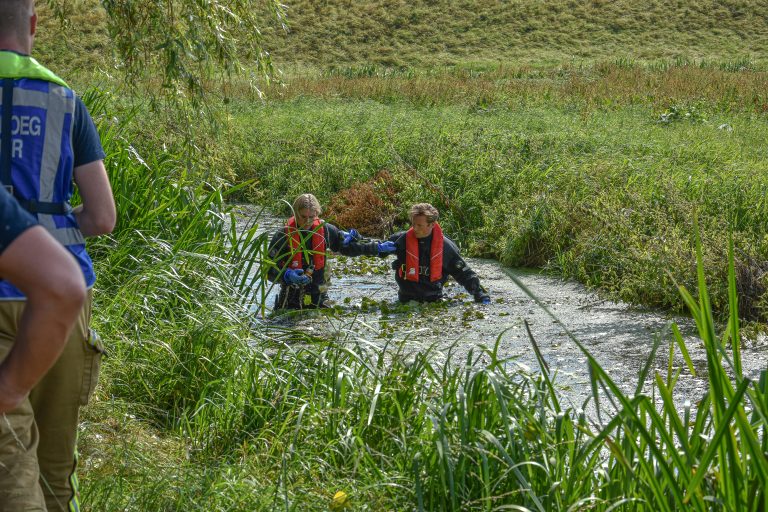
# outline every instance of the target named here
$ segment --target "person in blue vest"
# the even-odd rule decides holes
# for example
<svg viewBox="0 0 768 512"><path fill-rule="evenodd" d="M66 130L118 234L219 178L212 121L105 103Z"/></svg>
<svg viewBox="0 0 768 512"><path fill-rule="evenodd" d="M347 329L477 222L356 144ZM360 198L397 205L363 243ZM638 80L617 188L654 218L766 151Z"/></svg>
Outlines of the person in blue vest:
<svg viewBox="0 0 768 512"><path fill-rule="evenodd" d="M373 241L363 243L355 230L345 232L319 218L322 212L319 201L314 195L306 193L298 196L292 204L294 216L290 217L285 226L274 233L268 248L270 264L267 276L269 280L280 284L280 290L275 305L275 309L309 309L329 307L330 303L327 293L330 281L330 277L327 265L327 257L329 250L348 256L384 256L394 251L394 243Z"/></svg>
<svg viewBox="0 0 768 512"><path fill-rule="evenodd" d="M0 187L0 275L11 281L26 294L27 299L14 340L0 335L0 511L45 510L45 503L39 482L33 409L28 399L29 393L54 363L64 348L68 337L86 299L86 290L83 276L74 258L37 223L4 188Z"/></svg>
<svg viewBox="0 0 768 512"><path fill-rule="evenodd" d="M76 444L80 406L87 402L97 382L101 346L97 336L89 328L91 312L91 291L95 281L93 265L85 246L85 237L111 233L116 221L115 205L103 160L105 155L92 119L83 103L65 82L30 56L37 27L34 0L5 0L0 3L0 79L2 86L0 97L0 182L77 261L88 290L87 297L61 356L31 392L28 399L33 412L37 459L46 506L50 510L79 510L76 468ZM0 281L0 337L15 340L26 303L26 295L9 281ZM69 203L76 185L82 203L74 208ZM29 485L26 481L16 494L26 493ZM7 477L0 468L0 478Z"/></svg>
<svg viewBox="0 0 768 512"><path fill-rule="evenodd" d="M411 229L389 236L389 241L395 244L396 249L394 253L396 258L392 265L398 287L398 299L402 302L414 301L423 302L433 302L443 298L443 287L448 278L452 277L467 290L477 303L490 304L490 298L475 272L471 269L459 254L459 250L455 243L444 235L438 221L439 211L429 203L420 203L412 206L410 213Z"/></svg>

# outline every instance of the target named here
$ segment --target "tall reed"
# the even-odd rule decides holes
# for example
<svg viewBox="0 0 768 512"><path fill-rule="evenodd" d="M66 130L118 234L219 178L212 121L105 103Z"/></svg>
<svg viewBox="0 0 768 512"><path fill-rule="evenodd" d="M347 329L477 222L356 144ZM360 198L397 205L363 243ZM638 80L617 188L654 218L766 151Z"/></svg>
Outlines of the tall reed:
<svg viewBox="0 0 768 512"><path fill-rule="evenodd" d="M681 370L653 375L650 391L644 391L655 349L640 375L634 395L624 394L586 349L598 419L565 405L543 359L541 373L528 373L497 357L500 339L469 352L466 361L456 361L451 353L408 350L406 340L393 340L383 349L366 340L326 341L296 330L252 323L252 298L264 296L251 276L263 260L264 241L253 224L241 231L221 189L195 181L170 155L139 155L118 125L101 127L121 219L114 235L93 245L99 274L95 320L110 348L105 377L83 434L85 447L84 500L95 510L326 510L336 490L346 489L353 510L713 510L765 511L768 465L766 460L768 404L765 372L758 384L740 375L739 331L732 243L729 248L729 326L718 335L703 271L704 259L698 243L698 301L681 288L708 354L708 395L679 411L671 398ZM684 352L686 347L679 336L669 345Z"/></svg>

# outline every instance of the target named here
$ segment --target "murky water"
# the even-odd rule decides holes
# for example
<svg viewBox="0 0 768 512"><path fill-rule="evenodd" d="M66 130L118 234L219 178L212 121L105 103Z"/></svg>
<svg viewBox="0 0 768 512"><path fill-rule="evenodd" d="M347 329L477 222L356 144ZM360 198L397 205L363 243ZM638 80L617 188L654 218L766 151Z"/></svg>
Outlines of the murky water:
<svg viewBox="0 0 768 512"><path fill-rule="evenodd" d="M651 379L656 371L666 376L672 337L670 325L673 321L680 327L697 371L695 378L684 368L675 390L675 401L681 405L686 399L695 404L705 392L706 356L690 319L636 308L604 299L577 283L566 281L531 270L505 268L496 261L467 258L469 265L477 272L492 298L491 305L476 305L457 282L449 281L446 289L447 301L441 304L403 306L397 302L397 290L390 264L392 259L337 257L331 259L334 278L329 294L336 306L331 314L309 313L282 315L269 314L264 320L263 326L291 327L344 343L359 341L385 346L401 342L414 351L432 346L437 349L436 357L452 352L455 361L463 363L469 350L481 345L492 346L498 341L498 356L538 372L538 365L525 321L550 370L557 373L556 381L563 389L564 395L578 409L591 393L585 355L568 336L566 329L581 342L619 385L631 395L636 387L639 372L648 359L655 336L663 342L652 365ZM768 360L768 343L760 341L747 343L742 352L744 375L756 379ZM559 322L555 320L514 281L513 277L523 283L538 300L546 305ZM261 218L264 229L273 230L282 224L275 219ZM673 363L675 369L685 365L676 347ZM274 303L276 289L271 292L268 304Z"/></svg>

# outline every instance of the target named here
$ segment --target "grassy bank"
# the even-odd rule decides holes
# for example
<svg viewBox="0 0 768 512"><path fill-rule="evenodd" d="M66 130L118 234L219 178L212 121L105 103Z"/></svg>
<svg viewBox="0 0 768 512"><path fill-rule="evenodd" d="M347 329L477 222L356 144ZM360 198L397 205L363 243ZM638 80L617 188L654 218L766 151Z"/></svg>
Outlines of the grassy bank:
<svg viewBox="0 0 768 512"><path fill-rule="evenodd" d="M521 67L471 71L451 69L392 73L382 68L358 68L288 80L288 86L271 90L265 103L232 86L221 92L212 105L218 121L211 125L201 113L141 104L131 141L146 152L163 145L178 154L185 173L211 184L249 184L232 197L274 205L312 189L329 209L330 218L347 227L376 215L405 222L403 204L430 200L444 212L443 223L469 254L492 257L510 265L543 267L601 289L627 302L683 310L674 282L694 287L692 229L694 213L700 218L707 276L715 283L725 282L724 234L732 227L736 246L737 282L742 318L766 323L766 263L768 255L765 157L767 72L706 65L607 63L591 67L541 71ZM724 285L711 289L714 310L722 317L728 304ZM362 212L362 204L378 204L374 211ZM346 212L341 200L359 204ZM383 171L390 182L376 181ZM165 126L161 132L148 127Z"/></svg>
<svg viewBox="0 0 768 512"><path fill-rule="evenodd" d="M436 364L429 353L406 353L394 339L387 354L362 343L340 346L293 331L267 331L251 325L248 309L253 292L242 279L250 265L259 263L263 240L230 231L223 191L188 174L172 154L141 153L129 144L131 130L108 115L98 96L88 100L100 123L121 220L113 236L91 245L99 276L94 323L111 348L101 386L86 413L81 436L83 500L93 510L329 510L338 491L344 491L349 510L487 510L514 505L530 510L645 510L710 509L713 503L727 510L764 510L767 467L765 426L768 415L765 376L758 384L740 376L738 354L722 351L738 334L735 282L731 277L730 306L734 308L727 332L716 333L701 270L696 284L701 294L699 301L689 300L708 350L709 395L695 405L678 412L669 397L681 370L656 375L651 390L640 393L651 367L641 370L635 395L623 394L592 359L593 387L616 404L618 410L603 410L601 424L593 424L580 412L562 404L549 373L527 374L498 361L493 346L475 351L467 360ZM472 366L482 356L489 364Z"/></svg>
<svg viewBox="0 0 768 512"><path fill-rule="evenodd" d="M255 180L250 196L259 202L288 197L313 189L327 205L355 184L372 180L382 169L392 174L397 205L430 200L444 212L446 229L473 254L492 257L511 265L542 266L609 291L629 302L676 308L683 307L674 281L692 286L693 252L692 227L695 213L701 221L707 274L714 282L725 282L724 234L732 225L737 249L738 283L744 316L765 321L765 269L768 247L764 234L768 213L765 199L768 183L763 147L768 125L762 112L756 112L747 87L731 103L715 102L716 93L693 102L686 91L655 104L639 100L657 88L628 85L621 77L633 74L636 83L686 82L680 75L696 79L702 68L686 67L667 71L616 68L603 74L604 97L579 87L583 94L571 93L573 78L539 81L528 76L517 81L530 91L522 95L501 86L484 90L485 76L453 84L451 74L429 80L422 77L333 78L301 83L287 90L285 100L259 104L235 102L230 111L234 121L225 139L238 149L231 163L239 180ZM754 94L765 77L715 71L724 78L710 88L725 87L728 80L755 80ZM728 305L725 287L712 289L714 309L722 314Z"/></svg>
<svg viewBox="0 0 768 512"><path fill-rule="evenodd" d="M518 4L501 13L498 4L415 4L415 18L402 22L400 3L350 4L294 4L294 40L280 48L314 72L286 78L287 88L273 89L263 104L233 82L210 98L219 124L205 124L205 111L178 111L138 98L87 98L100 124L120 217L115 235L90 243L98 274L94 323L110 349L101 385L86 411L80 437L83 501L92 510L172 511L328 510L337 491L345 492L349 510L766 510L768 383L747 380L740 374L738 304L748 317L765 319L766 222L765 123L764 22L758 2L672 5L660 1L640 14L626 2ZM473 254L494 256L509 264L541 265L605 289L627 300L692 310L707 350L708 393L677 411L670 396L684 367L652 373L650 363L639 372L635 393L623 393L591 358L594 394L614 403L596 423L562 402L547 370L529 375L497 360L491 339L469 359L491 361L474 367L435 363L428 353L405 353L396 339L386 355L362 343L341 346L294 331L268 331L251 324L252 294L242 276L262 262L254 229L242 235L231 231L228 197L270 203L312 188L326 205L386 169L392 178L373 192L395 191L391 204L430 200L443 209L445 228ZM75 33L65 42L73 53L94 52L86 65L40 40L40 47L64 76L108 62L106 46L83 47ZM90 10L78 25L100 30L98 13ZM729 230L734 231L735 271L729 274ZM665 340L653 350L682 351L680 341ZM673 279L696 291L698 301L680 293ZM704 248L698 257L694 227L697 216ZM577 34L593 33L586 48ZM125 105L138 106L132 117L125 114ZM407 44L388 47L387 37ZM713 313L728 326L715 327Z"/></svg>
<svg viewBox="0 0 768 512"><path fill-rule="evenodd" d="M443 0L419 0L411 2L380 0L350 2L346 0L308 1L286 1L289 28L287 32L272 22L266 10L262 29L265 45L279 67L287 71L309 68L344 69L350 66L376 66L420 69L444 66L470 66L523 65L544 69L570 64L591 64L618 58L648 62L676 59L717 62L749 62L763 66L767 64L768 24L764 15L765 4L755 0L718 2L695 0L678 1L656 0L640 4L628 0L580 2L557 0L544 3L533 0L458 2ZM62 25L52 18L44 2L38 2L42 26L36 45L40 56L56 71L73 79L91 75L91 71L99 69L113 76L121 63L114 61L105 15L97 0L78 0L66 9L67 25ZM263 9L263 4L255 1L253 9Z"/></svg>

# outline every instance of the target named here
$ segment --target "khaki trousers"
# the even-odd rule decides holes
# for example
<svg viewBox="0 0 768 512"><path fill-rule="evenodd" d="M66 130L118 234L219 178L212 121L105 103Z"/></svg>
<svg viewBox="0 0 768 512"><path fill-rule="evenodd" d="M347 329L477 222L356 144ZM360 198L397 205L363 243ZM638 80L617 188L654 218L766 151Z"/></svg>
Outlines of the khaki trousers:
<svg viewBox="0 0 768 512"><path fill-rule="evenodd" d="M77 459L76 446L80 406L87 403L97 383L102 348L97 336L88 329L91 315L91 292L59 359L18 408L0 417L0 512L35 511L79 511L77 480L75 473ZM24 307L25 301L1 301L0 306L0 360L4 359L14 342L17 328Z"/></svg>

